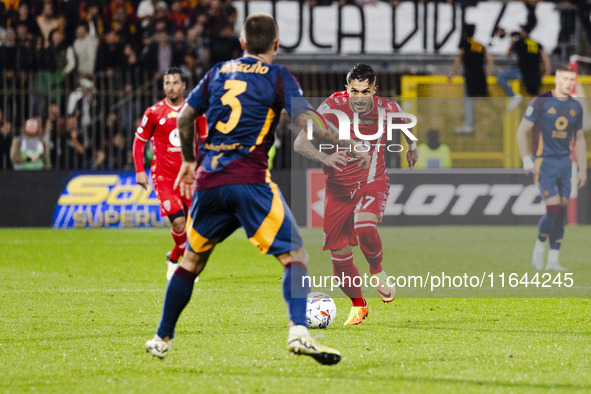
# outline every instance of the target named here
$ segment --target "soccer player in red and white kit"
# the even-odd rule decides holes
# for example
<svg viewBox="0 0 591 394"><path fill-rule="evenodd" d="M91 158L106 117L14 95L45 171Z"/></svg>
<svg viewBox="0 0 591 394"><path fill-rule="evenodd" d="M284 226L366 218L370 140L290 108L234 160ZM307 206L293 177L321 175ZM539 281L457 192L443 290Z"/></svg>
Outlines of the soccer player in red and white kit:
<svg viewBox="0 0 591 394"><path fill-rule="evenodd" d="M180 191L173 189L174 182L179 171L182 161L179 134L177 126L177 117L185 102L183 95L186 85L181 70L173 66L163 75L163 86L166 98L145 110L141 123L136 132L133 148L133 152L136 174L136 182L146 190L148 186L148 177L143 166L144 147L146 142L151 139L154 156L151 168L151 178L161 209L161 216L167 216L171 223L171 232L175 244L172 250L166 254L166 261L168 265L167 280L171 277L176 269L178 260L183 255L186 245L186 217L192 200L181 195ZM204 138L207 134L207 125L204 117L197 117L195 124L200 138Z"/></svg>
<svg viewBox="0 0 591 394"><path fill-rule="evenodd" d="M395 299L395 290L387 286L387 277L382 268L382 243L376 226L383 218L390 185L386 170L384 154L389 144L385 132L376 140L362 141L366 146L371 159L369 168L359 167L359 159L342 150L333 150L326 153L314 147L306 137L306 133L302 130L295 143L295 150L302 155L322 163L326 181L324 216L324 250L330 250L334 274L341 279L341 289L352 301L352 308L344 326L360 325L369 311L360 286L355 286L355 278L359 277L357 284L361 283L359 272L353 261L353 246L359 245L368 263L371 275L377 279L377 290L381 299L386 303ZM380 113L402 112L399 105L390 100L375 96L377 89L375 73L369 65L359 64L350 70L347 76L346 91L333 94L318 109L325 119L332 124L339 124L336 116L326 111L341 110L353 121L355 113L359 116L358 129L362 135L375 135L379 125ZM412 169L418 157L417 145L405 135L409 147L406 156L410 168ZM385 122L387 118L384 115L381 119ZM354 136L352 123L351 135ZM384 124L382 130L387 130Z"/></svg>

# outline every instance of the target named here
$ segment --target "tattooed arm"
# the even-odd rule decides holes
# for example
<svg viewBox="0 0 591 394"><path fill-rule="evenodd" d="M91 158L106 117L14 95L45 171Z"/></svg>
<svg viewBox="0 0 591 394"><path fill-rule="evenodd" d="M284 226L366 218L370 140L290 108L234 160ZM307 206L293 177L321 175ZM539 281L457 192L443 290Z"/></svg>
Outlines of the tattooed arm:
<svg viewBox="0 0 591 394"><path fill-rule="evenodd" d="M307 138L306 132L303 129L299 134L294 142L294 150L298 153L307 158L321 163L327 166L331 167L340 172L343 170L337 165L346 165L346 153L343 151L338 151L330 155L327 154L317 149Z"/></svg>
<svg viewBox="0 0 591 394"><path fill-rule="evenodd" d="M370 158L367 152L355 150L356 142L352 140L340 140L339 135L338 128L331 123L327 122L328 128L320 127L312 118L308 112L304 112L295 118L295 125L294 132L301 126L301 131L298 135L296 142L299 146L293 148L298 152L306 157L320 162L341 171L336 165L339 164L346 164L345 154L342 150L331 155L327 155L317 150L307 138L306 132L309 122L312 126L312 132L314 140L323 143L327 143L337 146L342 149L348 150L351 155L361 158L360 165L366 168L369 168ZM329 161L328 157L332 157ZM313 150L317 151L314 154Z"/></svg>

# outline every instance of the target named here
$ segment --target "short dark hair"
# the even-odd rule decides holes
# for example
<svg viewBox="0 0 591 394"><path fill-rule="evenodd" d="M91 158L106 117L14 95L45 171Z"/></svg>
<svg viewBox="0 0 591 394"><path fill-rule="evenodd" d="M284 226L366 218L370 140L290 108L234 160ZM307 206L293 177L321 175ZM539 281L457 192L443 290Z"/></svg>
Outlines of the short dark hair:
<svg viewBox="0 0 591 394"><path fill-rule="evenodd" d="M377 79L374 71L371 66L364 64L357 64L347 73L346 80L347 84L349 84L351 80L356 80L360 81L368 80L369 84L375 84Z"/></svg>
<svg viewBox="0 0 591 394"><path fill-rule="evenodd" d="M172 66L174 67L170 67L163 75L163 76L170 75L176 75L176 74L180 75L181 79L181 81L187 83L186 78L185 76L180 69L181 68L176 67Z"/></svg>
<svg viewBox="0 0 591 394"><path fill-rule="evenodd" d="M273 44L278 37L278 27L276 22L270 15L262 13L257 13L247 17L243 25L241 37L246 42L246 49L249 53L258 54L262 54L266 53L271 49Z"/></svg>
<svg viewBox="0 0 591 394"><path fill-rule="evenodd" d="M462 35L466 37L466 38L473 37L475 33L476 27L476 25L474 24L464 24L462 30Z"/></svg>
<svg viewBox="0 0 591 394"><path fill-rule="evenodd" d="M556 68L556 72L560 71L571 72L575 73L575 71L567 64L561 64Z"/></svg>

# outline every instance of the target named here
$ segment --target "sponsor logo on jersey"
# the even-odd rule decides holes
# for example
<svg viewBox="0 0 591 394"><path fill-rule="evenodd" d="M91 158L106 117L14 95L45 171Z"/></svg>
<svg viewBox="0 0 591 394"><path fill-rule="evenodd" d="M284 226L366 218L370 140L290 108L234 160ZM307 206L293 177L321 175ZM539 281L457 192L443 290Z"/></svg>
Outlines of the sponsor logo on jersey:
<svg viewBox="0 0 591 394"><path fill-rule="evenodd" d="M160 125L164 125L166 123L166 119L165 118L161 118L159 122Z"/></svg>
<svg viewBox="0 0 591 394"><path fill-rule="evenodd" d="M169 141L172 146L176 147L180 147L181 145L178 128L174 128L169 135Z"/></svg>
<svg viewBox="0 0 591 394"><path fill-rule="evenodd" d="M141 126L144 127L146 126L148 119L149 118L145 115L144 115L141 122Z"/></svg>

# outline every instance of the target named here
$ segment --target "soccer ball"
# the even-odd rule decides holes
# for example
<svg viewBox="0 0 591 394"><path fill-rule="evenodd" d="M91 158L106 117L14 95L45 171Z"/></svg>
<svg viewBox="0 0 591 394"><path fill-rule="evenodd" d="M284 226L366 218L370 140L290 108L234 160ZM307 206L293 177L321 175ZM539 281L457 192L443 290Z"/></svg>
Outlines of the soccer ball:
<svg viewBox="0 0 591 394"><path fill-rule="evenodd" d="M307 323L309 328L327 328L336 317L337 309L334 301L329 295L319 292L308 293L306 312Z"/></svg>

